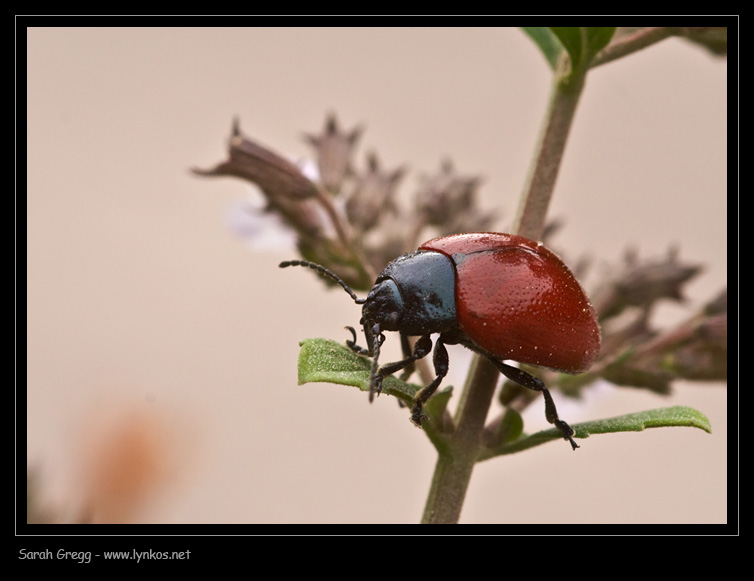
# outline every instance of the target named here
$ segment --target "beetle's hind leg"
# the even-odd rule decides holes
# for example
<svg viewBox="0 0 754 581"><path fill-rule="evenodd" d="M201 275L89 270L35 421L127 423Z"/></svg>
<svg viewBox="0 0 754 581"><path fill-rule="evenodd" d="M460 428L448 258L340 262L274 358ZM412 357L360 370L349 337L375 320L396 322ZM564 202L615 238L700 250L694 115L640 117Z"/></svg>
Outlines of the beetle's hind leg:
<svg viewBox="0 0 754 581"><path fill-rule="evenodd" d="M522 370L506 364L493 358L488 358L508 379L522 386L533 390L542 392L545 400L545 408L546 418L548 422L554 425L563 433L565 439L569 441L573 450L580 447L573 440L574 430L564 421L559 419L556 407L553 399L549 391L543 382L539 379Z"/></svg>

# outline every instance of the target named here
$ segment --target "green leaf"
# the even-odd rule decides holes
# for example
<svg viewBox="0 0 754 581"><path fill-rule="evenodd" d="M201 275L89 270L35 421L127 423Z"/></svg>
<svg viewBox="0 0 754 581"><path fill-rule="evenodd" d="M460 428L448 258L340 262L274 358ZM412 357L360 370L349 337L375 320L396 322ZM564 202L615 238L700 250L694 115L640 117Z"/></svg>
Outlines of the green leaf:
<svg viewBox="0 0 754 581"><path fill-rule="evenodd" d="M307 339L300 342L301 349L298 362L298 378L299 384L314 382L325 382L356 387L363 391L369 391L371 367L371 362L369 358L358 355L345 345L326 339ZM452 386L446 386L431 397L424 406L423 413L428 416L430 421L422 421L422 427L432 443L441 452L446 448L447 442L444 436L443 419L448 401L452 393ZM388 376L383 379L382 394L395 396L410 408L414 402L414 395L421 386L405 382L393 376Z"/></svg>
<svg viewBox="0 0 754 581"><path fill-rule="evenodd" d="M553 33L551 29L547 27L522 27L522 30L535 42L542 52L551 68L554 70L560 54L563 49L563 45Z"/></svg>
<svg viewBox="0 0 754 581"><path fill-rule="evenodd" d="M356 387L363 391L369 391L371 360L365 357L358 355L345 345L326 339L307 339L300 342L301 349L298 361L298 381L300 385L313 382L325 382ZM392 376L387 376L383 382L382 393L395 396L408 404L413 403L413 396L421 387L404 382Z"/></svg>
<svg viewBox="0 0 754 581"><path fill-rule="evenodd" d="M710 433L711 429L709 421L705 415L695 409L683 406L662 408L605 419L576 424L572 426L575 432L574 437L581 439L587 438L591 435L632 431L642 431L649 428L682 426L698 428ZM562 434L556 427L527 436L523 436L513 442L505 443L495 447L486 449L480 456L479 460L485 460L496 456L514 453L551 441L564 439Z"/></svg>
<svg viewBox="0 0 754 581"><path fill-rule="evenodd" d="M600 420L576 424L574 428L577 438L586 438L593 434L599 434L630 431L642 431L649 428L686 426L687 427L695 427L711 433L711 426L707 416L692 408L684 406L674 406L666 408L661 408Z"/></svg>
<svg viewBox="0 0 754 581"><path fill-rule="evenodd" d="M519 412L511 408L507 408L503 418L498 433L501 443L505 443L517 440L523 434L523 420Z"/></svg>
<svg viewBox="0 0 754 581"><path fill-rule="evenodd" d="M586 38L586 52L588 61L591 61L596 54L606 46L608 45L616 30L616 27L587 27L584 29Z"/></svg>
<svg viewBox="0 0 754 581"><path fill-rule="evenodd" d="M578 27L551 27L550 29L563 45L568 53L571 60L572 70L576 70L580 68L582 63L583 50L582 43L582 29Z"/></svg>

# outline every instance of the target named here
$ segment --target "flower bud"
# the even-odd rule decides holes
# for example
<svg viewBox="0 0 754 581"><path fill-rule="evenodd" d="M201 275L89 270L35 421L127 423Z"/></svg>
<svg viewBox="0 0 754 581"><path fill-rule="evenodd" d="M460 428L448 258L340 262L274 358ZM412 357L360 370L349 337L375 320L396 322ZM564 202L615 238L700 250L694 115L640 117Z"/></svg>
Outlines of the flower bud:
<svg viewBox="0 0 754 581"><path fill-rule="evenodd" d="M345 177L352 174L351 161L353 152L362 132L362 128L357 126L350 132L341 132L338 128L336 119L334 115L329 115L326 121L324 133L320 135L313 135L305 134L305 139L315 147L321 185L332 194L340 192Z"/></svg>

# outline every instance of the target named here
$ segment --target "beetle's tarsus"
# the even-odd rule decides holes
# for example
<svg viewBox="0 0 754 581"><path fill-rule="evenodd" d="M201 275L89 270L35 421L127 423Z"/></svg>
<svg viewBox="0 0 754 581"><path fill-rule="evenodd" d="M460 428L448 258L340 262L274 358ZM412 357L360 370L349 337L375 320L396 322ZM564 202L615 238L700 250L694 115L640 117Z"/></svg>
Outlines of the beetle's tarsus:
<svg viewBox="0 0 754 581"><path fill-rule="evenodd" d="M351 332L353 338L351 340L347 339L346 344L352 351L359 355L369 356L368 350L359 346L360 345L356 344L357 338L356 332L354 328L350 326L346 326L345 329Z"/></svg>
<svg viewBox="0 0 754 581"><path fill-rule="evenodd" d="M374 398L380 395L382 391L383 375L377 374L374 379L370 386L369 397L370 404L374 399Z"/></svg>
<svg viewBox="0 0 754 581"><path fill-rule="evenodd" d="M417 402L412 408L411 411L410 421L416 426L420 428L422 427L422 420L429 419L429 416L421 413L423 408L422 404Z"/></svg>
<svg viewBox="0 0 754 581"><path fill-rule="evenodd" d="M554 422L555 426L563 432L565 439L569 441L574 451L580 447L574 440L572 436L575 434L575 431L564 421L558 419Z"/></svg>

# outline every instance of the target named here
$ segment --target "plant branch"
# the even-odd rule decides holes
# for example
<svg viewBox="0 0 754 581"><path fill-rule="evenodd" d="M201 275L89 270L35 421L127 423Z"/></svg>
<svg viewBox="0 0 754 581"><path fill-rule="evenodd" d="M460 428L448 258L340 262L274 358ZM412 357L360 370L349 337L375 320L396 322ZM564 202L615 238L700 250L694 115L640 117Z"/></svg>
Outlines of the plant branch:
<svg viewBox="0 0 754 581"><path fill-rule="evenodd" d="M610 44L597 54L590 64L592 68L612 61L623 57L677 34L676 29L668 27L645 27L634 32L623 36Z"/></svg>
<svg viewBox="0 0 754 581"><path fill-rule="evenodd" d="M357 259L357 263L363 268L367 276L368 280L376 280L377 273L370 262L366 257L361 249L360 244L355 244L346 220L342 218L340 213L333 204L331 197L321 186L317 186L315 197L317 201L327 214L339 240L344 248L348 248Z"/></svg>

